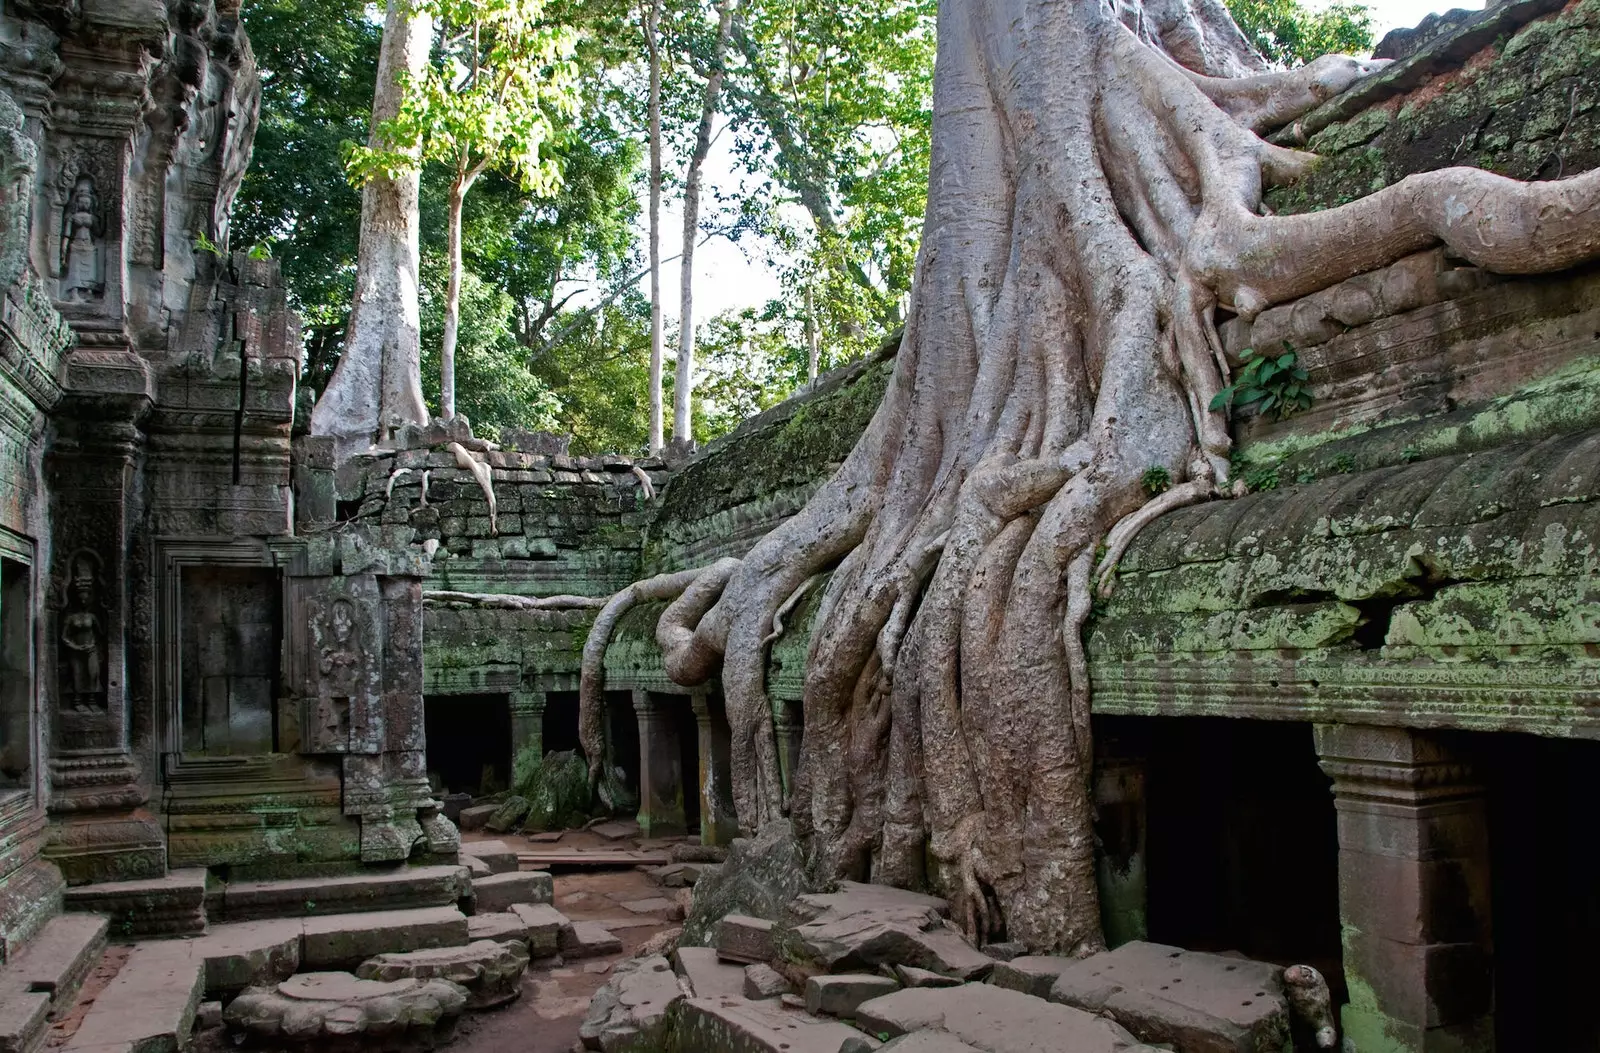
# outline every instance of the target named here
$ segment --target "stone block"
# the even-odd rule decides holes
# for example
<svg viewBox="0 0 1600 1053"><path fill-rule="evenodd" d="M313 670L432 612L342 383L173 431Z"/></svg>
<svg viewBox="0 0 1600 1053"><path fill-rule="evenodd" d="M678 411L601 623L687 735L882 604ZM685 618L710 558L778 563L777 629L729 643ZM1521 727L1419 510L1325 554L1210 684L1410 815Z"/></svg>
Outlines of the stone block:
<svg viewBox="0 0 1600 1053"><path fill-rule="evenodd" d="M994 960L980 953L932 907L908 906L874 906L845 913L848 907L829 908L815 920L796 927L793 933L800 949L807 957L829 971L887 965L908 965L967 980L982 978L995 966Z"/></svg>
<svg viewBox="0 0 1600 1053"><path fill-rule="evenodd" d="M527 929L520 918L512 911L487 914L475 914L467 919L469 938L473 941L488 939L504 942L527 942Z"/></svg>
<svg viewBox="0 0 1600 1053"><path fill-rule="evenodd" d="M471 884L468 867L451 864L445 865L377 869L333 877L262 881L230 882L223 891L221 913L227 920L238 921L452 905L469 893Z"/></svg>
<svg viewBox="0 0 1600 1053"><path fill-rule="evenodd" d="M529 961L526 947L518 942L503 943L492 940L480 940L464 946L382 954L364 961L355 973L359 978L389 982L404 979L444 979L461 986L467 990L466 1009L481 1009L501 1005L514 999L520 994L521 980Z"/></svg>
<svg viewBox="0 0 1600 1053"><path fill-rule="evenodd" d="M862 1033L837 1021L819 1019L785 1007L777 1000L758 1000L726 998L693 998L684 1000L679 1009L676 1034L684 1049L715 1050L719 1053L841 1053L849 1042L860 1043L867 1039ZM874 1048L869 1041L865 1048Z"/></svg>
<svg viewBox="0 0 1600 1053"><path fill-rule="evenodd" d="M46 993L52 1002L65 1008L70 1005L83 980L97 963L107 943L108 920L102 915L71 913L51 918L43 928L15 952L5 967L5 975L16 980L29 991Z"/></svg>
<svg viewBox="0 0 1600 1053"><path fill-rule="evenodd" d="M482 829L490 818L494 815L500 806L493 804L486 804L462 808L459 814L459 820L458 824L461 830L468 831Z"/></svg>
<svg viewBox="0 0 1600 1053"><path fill-rule="evenodd" d="M468 942L467 918L452 906L420 909L372 912L304 919L301 952L303 969L318 970L353 967L373 955L388 952L455 946Z"/></svg>
<svg viewBox="0 0 1600 1053"><path fill-rule="evenodd" d="M65 1049L71 1051L97 1051L104 1047L126 1048L138 1053L172 1053L187 1048L204 986L204 971L200 962L192 958L181 944L156 942L134 946L127 961L93 1003Z"/></svg>
<svg viewBox="0 0 1600 1053"><path fill-rule="evenodd" d="M648 899L624 902L622 906L627 910L636 914L663 914L670 920L681 920L682 914L677 901L660 897L654 897Z"/></svg>
<svg viewBox="0 0 1600 1053"><path fill-rule="evenodd" d="M665 888L681 888L694 886L707 869L716 869L713 865L687 862L670 864L653 869L650 875Z"/></svg>
<svg viewBox="0 0 1600 1053"><path fill-rule="evenodd" d="M491 876L494 872L485 861L476 857L462 856L462 861L469 871L472 880Z"/></svg>
<svg viewBox="0 0 1600 1053"><path fill-rule="evenodd" d="M158 878L98 883L69 887L64 894L65 909L108 915L112 933L120 938L157 935L180 935L202 931L205 926L206 871L200 867L170 871Z"/></svg>
<svg viewBox="0 0 1600 1053"><path fill-rule="evenodd" d="M668 1013L684 996L670 965L663 956L651 956L619 964L610 982L592 998L585 1020L578 1031L584 1048L611 1053L652 1053L667 1047Z"/></svg>
<svg viewBox="0 0 1600 1053"><path fill-rule="evenodd" d="M678 947L673 955L677 974L687 981L694 996L703 998L726 997L744 997L745 970L739 966L719 961L715 949L700 947Z"/></svg>
<svg viewBox="0 0 1600 1053"><path fill-rule="evenodd" d="M461 857L471 857L482 861L488 865L493 874L515 872L518 868L517 853L502 840L489 840L487 841L463 841L460 848Z"/></svg>
<svg viewBox="0 0 1600 1053"><path fill-rule="evenodd" d="M768 962L774 957L773 922L744 915L731 914L723 917L717 928L716 947L719 958L751 964Z"/></svg>
<svg viewBox="0 0 1600 1053"><path fill-rule="evenodd" d="M511 912L522 925L531 955L536 958L548 957L560 953L563 941L572 930L573 924L564 914L548 903L519 904L511 906Z"/></svg>
<svg viewBox="0 0 1600 1053"><path fill-rule="evenodd" d="M942 898L892 886L841 880L834 891L823 893L804 893L792 900L788 907L788 913L798 921L814 921L826 913L838 916L879 908L903 908L918 912L932 912L941 916L949 916L949 903Z"/></svg>
<svg viewBox="0 0 1600 1053"><path fill-rule="evenodd" d="M1488 868L1478 860L1441 859L1419 860L1341 850L1339 891L1342 916L1361 919L1362 933L1413 944L1467 942L1487 937L1489 910Z"/></svg>
<svg viewBox="0 0 1600 1053"><path fill-rule="evenodd" d="M990 984L1047 999L1051 987L1060 974L1074 963L1075 959L1052 956L1030 956L1016 957L1008 962L997 963L987 979Z"/></svg>
<svg viewBox="0 0 1600 1053"><path fill-rule="evenodd" d="M491 912L508 910L517 904L550 903L553 898L553 879L549 873L540 871L494 873L488 877L476 879L472 883L476 911Z"/></svg>
<svg viewBox="0 0 1600 1053"><path fill-rule="evenodd" d="M769 965L762 963L748 965L743 971L742 994L748 999L763 999L778 998L791 993L791 985L788 980Z"/></svg>
<svg viewBox="0 0 1600 1053"><path fill-rule="evenodd" d="M814 1015L824 1014L839 1017L854 1017L857 1009L863 1002L897 991L901 987L897 981L883 976L868 974L843 974L839 975L809 977L805 987L806 1011Z"/></svg>
<svg viewBox="0 0 1600 1053"><path fill-rule="evenodd" d="M443 979L400 979L388 982L358 978L342 971L302 973L272 987L252 987L230 1003L223 1015L230 1030L264 1038L287 1038L299 1043L325 1042L363 1033L418 1040L425 1046L431 1045L431 1034L459 1015L468 1000L463 987Z"/></svg>
<svg viewBox="0 0 1600 1053"><path fill-rule="evenodd" d="M1109 1015L1146 1043L1168 1043L1189 1053L1234 1053L1239 1050L1279 1050L1289 1044L1289 1019L1280 966L1190 951L1136 940L1121 947L1083 959L1061 971L1051 989L1050 1000L1092 1013Z"/></svg>
<svg viewBox="0 0 1600 1053"><path fill-rule="evenodd" d="M964 982L958 978L911 966L895 965L892 970L903 986L909 988L933 988L959 986Z"/></svg>
<svg viewBox="0 0 1600 1053"><path fill-rule="evenodd" d="M40 991L12 990L0 995L0 1053L30 1053L42 1044L52 1005L51 993Z"/></svg>
<svg viewBox="0 0 1600 1053"><path fill-rule="evenodd" d="M887 1053L892 1050L896 1053L983 1053L976 1048L943 1031L919 1031L895 1039L879 1048ZM842 1051L842 1053L852 1053L852 1051Z"/></svg>
<svg viewBox="0 0 1600 1053"><path fill-rule="evenodd" d="M187 948L192 957L203 963L205 974L205 992L208 998L235 994L249 986L275 983L292 975L300 965L302 926L297 919L279 919L215 925L203 936L173 945Z"/></svg>
<svg viewBox="0 0 1600 1053"><path fill-rule="evenodd" d="M472 801L472 795L465 793L452 793L445 795L442 799L442 812L446 818L459 824L461 813L466 808L471 807Z"/></svg>
<svg viewBox="0 0 1600 1053"><path fill-rule="evenodd" d="M589 958L621 953L622 945L620 938L599 923L590 921L573 922L571 929L563 932L560 950L564 957L575 959Z"/></svg>
<svg viewBox="0 0 1600 1053"><path fill-rule="evenodd" d="M1075 1053L1154 1053L1116 1023L1080 1010L988 984L976 983L950 989L906 989L861 1003L856 1012L857 1026L871 1034L885 1034L892 1038L921 1031L943 1031L988 1053L1034 1053L1045 1050L1069 1050Z"/></svg>

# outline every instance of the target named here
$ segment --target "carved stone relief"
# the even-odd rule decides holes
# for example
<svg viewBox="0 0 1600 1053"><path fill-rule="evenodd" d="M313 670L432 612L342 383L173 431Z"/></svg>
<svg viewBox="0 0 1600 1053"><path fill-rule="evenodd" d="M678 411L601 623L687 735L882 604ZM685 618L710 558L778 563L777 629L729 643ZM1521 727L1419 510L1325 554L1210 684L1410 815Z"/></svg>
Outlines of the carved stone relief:
<svg viewBox="0 0 1600 1053"><path fill-rule="evenodd" d="M61 614L58 644L58 668L60 672L60 697L62 708L78 711L103 711L107 706L105 600L100 559L87 550L80 550L70 557L66 604Z"/></svg>

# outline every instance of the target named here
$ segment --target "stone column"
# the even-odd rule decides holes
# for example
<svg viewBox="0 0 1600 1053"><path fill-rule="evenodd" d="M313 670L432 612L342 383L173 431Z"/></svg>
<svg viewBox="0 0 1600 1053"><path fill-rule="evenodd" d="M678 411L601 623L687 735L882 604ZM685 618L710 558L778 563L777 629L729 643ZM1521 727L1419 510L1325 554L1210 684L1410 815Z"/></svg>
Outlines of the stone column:
<svg viewBox="0 0 1600 1053"><path fill-rule="evenodd" d="M1146 840L1147 829L1145 759L1125 756L1103 756L1097 760L1094 781L1094 796L1097 816L1095 830L1102 849L1097 856L1097 876L1103 932L1108 945L1114 948L1131 941L1146 939L1148 902Z"/></svg>
<svg viewBox="0 0 1600 1053"><path fill-rule="evenodd" d="M803 730L801 702L773 699L774 729L785 799L793 792L795 776L800 762Z"/></svg>
<svg viewBox="0 0 1600 1053"><path fill-rule="evenodd" d="M690 698L698 724L698 747L699 769L696 781L700 799L700 835L703 843L709 845L729 844L738 834L738 827L731 796L731 787L728 782L731 770L731 733L725 717L719 712L714 714L708 694L696 691Z"/></svg>
<svg viewBox="0 0 1600 1053"><path fill-rule="evenodd" d="M535 760L541 760L544 752L542 738L543 718L547 702L546 691L524 690L511 691L509 695L511 726L512 785L517 786L521 781L521 759L526 751Z"/></svg>
<svg viewBox="0 0 1600 1053"><path fill-rule="evenodd" d="M680 744L670 700L641 689L634 689L633 702L638 723L640 760L640 806L638 820L641 831L647 837L680 835L686 832L684 812Z"/></svg>
<svg viewBox="0 0 1600 1053"><path fill-rule="evenodd" d="M1355 1050L1472 1053L1494 1049L1492 943L1488 833L1484 793L1469 768L1438 736L1408 729L1319 724L1315 736L1323 770L1333 779L1337 813L1344 965L1351 1001L1343 1008L1344 1041Z"/></svg>

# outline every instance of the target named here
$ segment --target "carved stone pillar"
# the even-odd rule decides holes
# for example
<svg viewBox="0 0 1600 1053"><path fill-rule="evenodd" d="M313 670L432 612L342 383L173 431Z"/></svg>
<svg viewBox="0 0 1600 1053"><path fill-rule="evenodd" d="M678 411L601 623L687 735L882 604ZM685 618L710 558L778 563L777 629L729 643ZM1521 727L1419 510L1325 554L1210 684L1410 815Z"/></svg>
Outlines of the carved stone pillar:
<svg viewBox="0 0 1600 1053"><path fill-rule="evenodd" d="M700 834L702 843L709 845L728 844L739 834L729 781L731 772L731 731L719 705L714 709L706 692L697 692L690 696L698 727L698 776L696 780L700 803Z"/></svg>
<svg viewBox="0 0 1600 1053"><path fill-rule="evenodd" d="M1102 925L1106 942L1113 948L1134 940L1144 940L1148 934L1148 895L1146 861L1146 768L1144 758L1112 754L1097 758L1094 780L1094 795L1096 810L1096 835L1101 847L1096 860Z"/></svg>
<svg viewBox="0 0 1600 1053"><path fill-rule="evenodd" d="M800 702L774 699L772 703L774 715L774 730L785 800L792 794L797 770L800 762L803 733L803 725Z"/></svg>
<svg viewBox="0 0 1600 1053"><path fill-rule="evenodd" d="M165 871L165 847L159 823L144 807L150 795L131 750L128 649L131 626L129 543L136 515L142 434L137 423L150 406L145 391L120 389L128 378L117 367L97 376L86 364L79 379L96 381L100 391L75 390L57 417L57 434L46 462L53 531L50 600L47 608L44 688L48 699L51 836L45 852L72 884L159 876Z"/></svg>
<svg viewBox="0 0 1600 1053"><path fill-rule="evenodd" d="M509 704L511 724L512 785L520 785L524 753L535 759L542 759L544 751L542 737L544 712L547 704L547 694L543 691L520 690L509 693Z"/></svg>
<svg viewBox="0 0 1600 1053"><path fill-rule="evenodd" d="M1334 781L1339 841L1340 903L1349 1004L1343 1008L1345 1043L1357 1050L1486 1051L1494 1049L1492 945L1488 832L1484 794L1470 768L1436 735L1399 728L1319 724L1315 733L1322 768Z"/></svg>
<svg viewBox="0 0 1600 1053"><path fill-rule="evenodd" d="M680 835L686 832L680 743L670 697L659 697L641 689L634 689L633 702L638 724L640 759L640 806L638 820L641 831L647 837Z"/></svg>

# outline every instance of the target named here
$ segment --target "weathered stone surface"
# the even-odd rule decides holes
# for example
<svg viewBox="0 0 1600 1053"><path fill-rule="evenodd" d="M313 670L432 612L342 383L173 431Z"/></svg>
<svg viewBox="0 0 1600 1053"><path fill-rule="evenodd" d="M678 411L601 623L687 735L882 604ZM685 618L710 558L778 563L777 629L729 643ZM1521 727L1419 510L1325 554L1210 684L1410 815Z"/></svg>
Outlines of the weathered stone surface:
<svg viewBox="0 0 1600 1053"><path fill-rule="evenodd" d="M703 998L744 996L745 970L737 965L719 961L715 949L698 947L679 947L673 954L676 971L689 985L693 996Z"/></svg>
<svg viewBox="0 0 1600 1053"><path fill-rule="evenodd" d="M941 916L949 916L949 903L942 898L891 886L842 880L833 891L805 893L798 896L787 905L787 916L802 922L815 920L827 913L837 916L880 908L901 908L921 912L931 911Z"/></svg>
<svg viewBox="0 0 1600 1053"><path fill-rule="evenodd" d="M52 1004L51 995L44 991L12 990L0 994L0 1053L28 1053L38 1047L43 1038Z"/></svg>
<svg viewBox="0 0 1600 1053"><path fill-rule="evenodd" d="M518 871L517 853L503 840L489 840L487 841L462 841L460 851L464 861L468 857L482 861L489 866L491 872L498 874Z"/></svg>
<svg viewBox="0 0 1600 1053"><path fill-rule="evenodd" d="M261 1038L304 1042L362 1034L363 1038L391 1038L435 1032L452 1023L466 1005L468 995L462 987L443 979L402 979L388 982L358 978L344 972L312 972L297 975L272 987L251 987L229 1004L223 1017L230 1028Z"/></svg>
<svg viewBox="0 0 1600 1053"><path fill-rule="evenodd" d="M854 911L846 904L824 910L816 919L793 928L792 940L799 952L829 971L875 966L880 964L912 966L967 980L983 977L996 963L978 951L932 907L909 905L882 905Z"/></svg>
<svg viewBox="0 0 1600 1053"><path fill-rule="evenodd" d="M562 949L563 941L572 930L572 922L556 908L548 903L525 904L519 903L511 906L511 913L521 922L532 957L546 957L556 954Z"/></svg>
<svg viewBox="0 0 1600 1053"><path fill-rule="evenodd" d="M621 939L599 923L591 921L579 921L572 924L570 930L562 930L560 950L563 956L570 959L579 959L620 953L622 949Z"/></svg>
<svg viewBox="0 0 1600 1053"><path fill-rule="evenodd" d="M840 1017L853 1017L857 1009L862 1003L898 990L901 984L885 976L869 974L841 974L809 977L805 987L806 1011L814 1015L825 1014Z"/></svg>
<svg viewBox="0 0 1600 1053"><path fill-rule="evenodd" d="M805 883L806 868L787 820L767 823L755 839L736 839L728 851L727 859L715 873L704 872L695 887L693 905L685 921L682 941L685 945L708 946L716 941L720 920L731 913L773 920L781 918L788 903L807 890Z"/></svg>
<svg viewBox="0 0 1600 1053"><path fill-rule="evenodd" d="M677 978L665 957L651 956L620 963L609 982L594 997L579 1033L585 1048L612 1053L648 1053L667 1048L667 1013L684 995Z"/></svg>
<svg viewBox="0 0 1600 1053"><path fill-rule="evenodd" d="M549 873L541 871L527 871L495 874L472 881L476 911L489 912L508 910L518 904L550 903L553 898L553 879Z"/></svg>
<svg viewBox="0 0 1600 1053"><path fill-rule="evenodd" d="M1062 971L1074 964L1075 959L1053 956L1024 955L996 965L987 979L988 983L1047 999L1051 987Z"/></svg>
<svg viewBox="0 0 1600 1053"><path fill-rule="evenodd" d="M223 1026L223 1003L219 1000L203 1001L198 1008L196 1018L196 1029L209 1029Z"/></svg>
<svg viewBox="0 0 1600 1053"><path fill-rule="evenodd" d="M624 902L622 905L625 909L637 914L666 914L670 916L678 913L678 905L675 901L660 897L654 897L647 899Z"/></svg>
<svg viewBox="0 0 1600 1053"><path fill-rule="evenodd" d="M860 1004L856 1016L858 1026L870 1033L893 1037L924 1030L942 1030L985 1053L1040 1053L1047 1050L1070 1050L1074 1053L1118 1053L1150 1050L1117 1024L1082 1011L988 984L967 984L953 989L907 989Z"/></svg>
<svg viewBox="0 0 1600 1053"><path fill-rule="evenodd" d="M1237 1050L1279 1050L1289 1042L1288 1005L1283 993L1280 966L1189 951L1153 943L1137 941L1074 963L1060 973L1051 989L1050 1000L1095 1013L1108 1013L1142 1041L1173 1044L1186 1053L1233 1053Z"/></svg>
<svg viewBox="0 0 1600 1053"><path fill-rule="evenodd" d="M301 959L302 925L296 918L231 923L212 926L206 935L174 944L187 950L192 958L203 963L205 975L205 992L208 997L232 995L250 986L271 984L286 978L298 969Z"/></svg>
<svg viewBox="0 0 1600 1053"><path fill-rule="evenodd" d="M774 926L771 921L745 915L733 914L722 918L717 930L716 945L718 956L727 960L754 964L770 961L774 954L773 932Z"/></svg>
<svg viewBox="0 0 1600 1053"><path fill-rule="evenodd" d="M636 821L628 820L608 820L589 827L589 831L609 840L618 840L639 835L640 831L639 825Z"/></svg>
<svg viewBox="0 0 1600 1053"><path fill-rule="evenodd" d="M514 912L506 911L487 914L475 914L467 919L468 935L471 941L488 939L504 942L511 941L527 943L526 927L521 920Z"/></svg>
<svg viewBox="0 0 1600 1053"><path fill-rule="evenodd" d="M515 941L503 943L491 940L481 940L459 947L434 949L378 955L362 963L355 973L359 978L384 981L441 978L460 985L467 990L467 1009L480 1009L502 1004L520 995L520 982L530 959L525 945Z"/></svg>
<svg viewBox="0 0 1600 1053"><path fill-rule="evenodd" d="M453 905L471 889L468 869L457 864L383 869L342 876L283 880L230 882L223 891L219 920L237 921Z"/></svg>
<svg viewBox="0 0 1600 1053"><path fill-rule="evenodd" d="M894 965L894 972L904 986L910 988L922 987L931 988L959 986L964 982L958 978L911 966Z"/></svg>
<svg viewBox="0 0 1600 1053"><path fill-rule="evenodd" d="M69 1005L84 978L97 962L107 942L108 922L102 915L69 913L54 917L6 963L4 973L7 978L13 978L29 991L46 993L54 1004Z"/></svg>
<svg viewBox="0 0 1600 1053"><path fill-rule="evenodd" d="M156 935L178 935L203 931L205 924L206 870L186 867L156 878L88 884L68 888L64 893L66 909L101 914L110 917L113 933L121 938Z"/></svg>
<svg viewBox="0 0 1600 1053"><path fill-rule="evenodd" d="M463 863L468 869L473 880L483 877L488 877L494 873L490 866L483 860L475 857L463 856Z"/></svg>
<svg viewBox="0 0 1600 1053"><path fill-rule="evenodd" d="M751 999L762 999L779 998L786 994L792 993L791 985L787 978L765 963L758 963L746 967L743 971L742 995Z"/></svg>
<svg viewBox="0 0 1600 1053"><path fill-rule="evenodd" d="M503 833L514 829L527 814L530 807L529 802L521 796L513 795L505 800L487 819L484 824L484 829L496 833Z"/></svg>
<svg viewBox="0 0 1600 1053"><path fill-rule="evenodd" d="M885 1053L892 1051L896 1053L981 1053L973 1046L969 1045L947 1032L939 1031L919 1031L892 1040L880 1047Z"/></svg>
<svg viewBox="0 0 1600 1053"><path fill-rule="evenodd" d="M488 821L501 806L492 804L461 808L458 824L461 830L468 831L482 829Z"/></svg>
<svg viewBox="0 0 1600 1053"><path fill-rule="evenodd" d="M987 944L982 948L983 953L990 957L1003 962L1013 960L1018 957L1028 955L1028 950L1026 945L1018 941L1008 941L999 943Z"/></svg>
<svg viewBox="0 0 1600 1053"><path fill-rule="evenodd" d="M188 955L181 944L156 942L135 946L121 969L96 999L65 1049L75 1051L98 1050L102 1047L123 1047L139 1053L173 1053L187 1046L202 994L204 979L202 966Z"/></svg>
<svg viewBox="0 0 1600 1053"><path fill-rule="evenodd" d="M684 1049L715 1051L719 1053L842 1053L845 1043L865 1039L862 1033L839 1022L819 1019L784 1007L779 1001L724 998L693 998L685 1000L679 1009L676 1035Z"/></svg>
<svg viewBox="0 0 1600 1053"><path fill-rule="evenodd" d="M651 870L651 876L665 888L681 888L694 886L704 872L715 864L687 863L673 863Z"/></svg>
<svg viewBox="0 0 1600 1053"><path fill-rule="evenodd" d="M468 942L467 919L455 908L436 907L411 910L374 912L305 919L302 923L302 968L323 970L354 966L376 954L461 945Z"/></svg>

